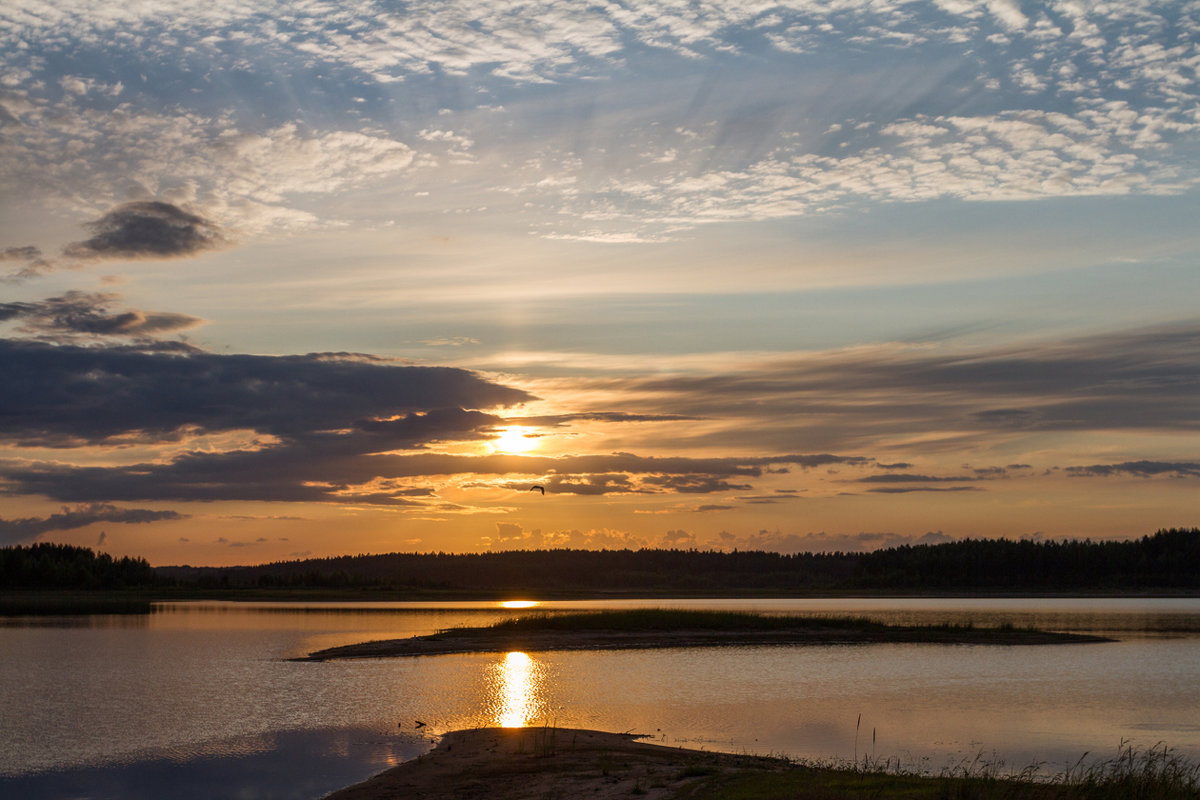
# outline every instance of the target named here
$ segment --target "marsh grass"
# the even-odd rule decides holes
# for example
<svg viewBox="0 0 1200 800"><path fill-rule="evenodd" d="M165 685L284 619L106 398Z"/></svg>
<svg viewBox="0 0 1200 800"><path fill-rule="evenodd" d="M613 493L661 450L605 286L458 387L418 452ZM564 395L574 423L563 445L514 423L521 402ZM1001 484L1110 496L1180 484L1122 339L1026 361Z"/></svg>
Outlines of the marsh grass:
<svg viewBox="0 0 1200 800"><path fill-rule="evenodd" d="M905 767L897 760L877 761L867 755L854 762L814 762L779 759L786 766L774 771L723 774L690 788L686 796L691 800L844 800L872 798L876 800L1197 800L1200 796L1200 766L1162 744L1140 749L1123 741L1114 759L1086 762L1086 754L1074 766L1057 775L1046 776L1043 763L1011 771L1002 761L978 755L934 772L924 767Z"/></svg>
<svg viewBox="0 0 1200 800"><path fill-rule="evenodd" d="M1061 783L1075 792L1070 798L1106 800L1179 800L1200 798L1200 764L1185 758L1161 743L1149 748L1137 748L1124 741L1116 758L1083 766L1078 765L1065 773Z"/></svg>

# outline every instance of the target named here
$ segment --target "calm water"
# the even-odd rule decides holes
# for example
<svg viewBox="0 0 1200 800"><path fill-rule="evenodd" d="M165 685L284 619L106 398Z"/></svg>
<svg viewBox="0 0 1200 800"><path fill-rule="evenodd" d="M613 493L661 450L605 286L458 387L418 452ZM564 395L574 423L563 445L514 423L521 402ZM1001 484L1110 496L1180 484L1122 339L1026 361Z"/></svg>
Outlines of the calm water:
<svg viewBox="0 0 1200 800"><path fill-rule="evenodd" d="M426 751L431 734L469 726L540 724L650 733L668 744L826 759L868 754L936 768L980 755L1020 768L1037 760L1053 771L1088 754L1112 756L1124 739L1146 747L1161 742L1200 760L1200 599L839 599L831 600L563 602L543 604L542 610L660 606L750 609L778 613L855 614L898 623L973 622L982 626L1006 622L1052 629L1112 634L1121 641L1109 644L1032 647L892 645L469 655L330 663L296 663L284 659L332 645L425 633L455 625L484 623L529 611L479 603L297 604L174 603L160 605L152 615L9 619L0 623L0 795L36 798L314 798Z"/></svg>

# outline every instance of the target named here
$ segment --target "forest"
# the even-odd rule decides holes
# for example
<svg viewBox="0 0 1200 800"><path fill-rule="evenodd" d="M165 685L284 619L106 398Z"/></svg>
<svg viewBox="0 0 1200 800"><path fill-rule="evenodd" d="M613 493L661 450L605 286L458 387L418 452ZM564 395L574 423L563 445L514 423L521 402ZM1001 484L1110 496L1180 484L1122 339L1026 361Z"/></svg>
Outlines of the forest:
<svg viewBox="0 0 1200 800"><path fill-rule="evenodd" d="M861 593L1141 592L1156 591L1189 592L1200 590L1200 528L1159 530L1152 535L1120 541L968 539L951 543L897 547L866 553L783 554L759 551L651 550L529 550L470 554L410 553L346 556L231 567L150 566L144 559L114 558L85 548L46 544L0 548L0 588L100 589L145 587L172 596L194 592L290 592L351 593L359 597L487 597L523 594L542 597L659 595L790 596Z"/></svg>
<svg viewBox="0 0 1200 800"><path fill-rule="evenodd" d="M125 557L117 559L106 553L98 554L88 548L60 544L38 543L33 545L0 548L0 589L67 589L82 590L143 588L157 585L158 580L153 569L145 559Z"/></svg>

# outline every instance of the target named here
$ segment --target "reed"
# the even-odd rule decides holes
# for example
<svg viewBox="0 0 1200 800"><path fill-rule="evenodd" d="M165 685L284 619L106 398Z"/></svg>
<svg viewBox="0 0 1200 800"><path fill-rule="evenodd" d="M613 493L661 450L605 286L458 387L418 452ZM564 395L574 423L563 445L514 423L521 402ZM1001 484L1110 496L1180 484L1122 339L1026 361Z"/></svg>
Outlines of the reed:
<svg viewBox="0 0 1200 800"><path fill-rule="evenodd" d="M1009 770L1002 761L978 755L933 772L925 766L906 767L898 760L879 761L865 755L851 762L819 762L787 759L784 769L724 776L696 787L687 795L692 800L811 800L834 798L874 798L878 800L1192 800L1200 799L1200 765L1162 744L1142 749L1123 741L1115 758L1088 762L1086 755L1062 773L1046 776L1043 764L1034 764L1018 770Z"/></svg>

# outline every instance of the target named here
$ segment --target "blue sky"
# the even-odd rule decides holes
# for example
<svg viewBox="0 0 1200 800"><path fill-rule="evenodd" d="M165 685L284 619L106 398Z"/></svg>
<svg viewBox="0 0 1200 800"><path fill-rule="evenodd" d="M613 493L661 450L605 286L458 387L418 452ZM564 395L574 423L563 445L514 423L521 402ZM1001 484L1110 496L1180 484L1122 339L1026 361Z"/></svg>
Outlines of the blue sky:
<svg viewBox="0 0 1200 800"><path fill-rule="evenodd" d="M1195 395L1200 363L1198 183L1200 176L1200 14L1193 3L840 0L783 3L345 2L13 2L0 9L0 328L11 386L0 392L0 542L61 540L147 555L155 562L228 563L341 552L563 545L852 549L971 536L1129 536L1196 522L1200 452ZM423 390L431 367L458 378Z"/></svg>

